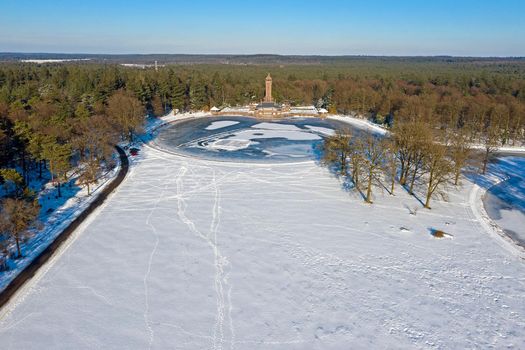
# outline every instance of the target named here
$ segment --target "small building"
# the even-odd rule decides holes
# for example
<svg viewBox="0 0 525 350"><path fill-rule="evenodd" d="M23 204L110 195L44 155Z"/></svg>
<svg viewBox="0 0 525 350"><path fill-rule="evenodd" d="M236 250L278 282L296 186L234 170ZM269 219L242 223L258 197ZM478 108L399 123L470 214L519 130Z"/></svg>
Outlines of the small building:
<svg viewBox="0 0 525 350"><path fill-rule="evenodd" d="M267 117L280 116L282 113L282 105L278 104L274 102L263 102L259 104L258 104L255 109L255 115L258 116L263 117Z"/></svg>
<svg viewBox="0 0 525 350"><path fill-rule="evenodd" d="M210 110L212 114L213 115L217 115L219 114L221 110L215 106L213 106Z"/></svg>

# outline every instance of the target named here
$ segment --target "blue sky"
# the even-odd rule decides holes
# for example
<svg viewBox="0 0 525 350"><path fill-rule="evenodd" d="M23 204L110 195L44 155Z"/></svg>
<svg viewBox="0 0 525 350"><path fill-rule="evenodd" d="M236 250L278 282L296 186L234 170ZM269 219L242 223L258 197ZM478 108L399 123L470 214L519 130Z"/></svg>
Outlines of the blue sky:
<svg viewBox="0 0 525 350"><path fill-rule="evenodd" d="M48 0L0 0L0 52L129 53L221 53L252 54L257 53L343 55L437 55L484 56L525 56L525 0L390 0L324 0L320 1L294 0L241 1L237 0L160 0L156 1L116 0Z"/></svg>

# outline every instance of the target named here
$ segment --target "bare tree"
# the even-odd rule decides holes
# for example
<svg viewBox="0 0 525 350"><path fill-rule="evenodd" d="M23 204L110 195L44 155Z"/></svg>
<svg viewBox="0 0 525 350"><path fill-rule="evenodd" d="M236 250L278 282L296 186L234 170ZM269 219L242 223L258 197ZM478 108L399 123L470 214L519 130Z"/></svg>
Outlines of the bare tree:
<svg viewBox="0 0 525 350"><path fill-rule="evenodd" d="M492 154L498 150L499 146L499 128L496 124L491 122L486 131L486 134L484 140L484 155L482 165L482 174L486 174L487 165L490 158Z"/></svg>
<svg viewBox="0 0 525 350"><path fill-rule="evenodd" d="M362 144L363 146L363 163L365 170L367 174L367 188L365 201L372 204L372 189L373 179L375 179L382 170L386 150L386 146L385 142L369 134L364 140Z"/></svg>
<svg viewBox="0 0 525 350"><path fill-rule="evenodd" d="M446 146L440 143L431 143L426 149L424 163L425 161L424 170L428 177L428 182L426 199L424 207L430 209L430 201L432 196L438 189L449 181L453 171L453 167L447 157L447 150Z"/></svg>
<svg viewBox="0 0 525 350"><path fill-rule="evenodd" d="M464 133L460 132L451 138L450 154L452 160L454 164L454 185L458 185L461 172L469 158L471 154L471 149L470 144L468 140L468 136Z"/></svg>
<svg viewBox="0 0 525 350"><path fill-rule="evenodd" d="M385 145L386 149L386 153L385 156L386 160L385 165L385 173L389 176L390 184L390 194L394 196L395 185L398 168L398 161L397 157L398 151L396 144L392 139L387 140Z"/></svg>
<svg viewBox="0 0 525 350"><path fill-rule="evenodd" d="M400 181L401 185L405 185L408 174L409 169L411 165L412 159L411 137L412 135L409 123L400 123L395 125L392 131L393 135L393 141L399 158L400 168Z"/></svg>
<svg viewBox="0 0 525 350"><path fill-rule="evenodd" d="M410 180L409 192L412 193L415 181L420 172L424 155L424 148L427 142L432 139L432 129L428 124L416 120L397 124L393 129L393 134L392 138L398 155L400 166L400 184L405 185Z"/></svg>
<svg viewBox="0 0 525 350"><path fill-rule="evenodd" d="M29 229L36 224L36 221L40 208L37 201L30 202L25 200L8 198L3 200L0 209L0 232L16 242L18 258L22 256L20 245L20 241L29 235Z"/></svg>
<svg viewBox="0 0 525 350"><path fill-rule="evenodd" d="M97 183L97 178L100 168L100 163L95 159L93 159L88 161L84 164L84 168L83 168L78 180L79 184L83 185L87 187L88 195L91 195L91 185Z"/></svg>
<svg viewBox="0 0 525 350"><path fill-rule="evenodd" d="M360 177L364 160L363 157L363 143L361 139L355 139L351 144L350 160L351 166L351 174L352 180L357 190L359 190L360 181Z"/></svg>
<svg viewBox="0 0 525 350"><path fill-rule="evenodd" d="M432 142L433 141L433 137L431 129L429 125L417 122L415 122L411 130L412 135L410 143L410 147L412 156L412 161L410 165L411 178L410 182L409 191L410 194L413 194L414 185L416 180L422 171L423 171L424 161L427 151L427 149Z"/></svg>
<svg viewBox="0 0 525 350"><path fill-rule="evenodd" d="M337 163L339 166L339 171L342 176L346 175L348 158L352 150L351 143L352 136L350 130L337 130L335 134L326 138L324 142L323 151L324 151L323 158L323 162L326 164L330 164Z"/></svg>

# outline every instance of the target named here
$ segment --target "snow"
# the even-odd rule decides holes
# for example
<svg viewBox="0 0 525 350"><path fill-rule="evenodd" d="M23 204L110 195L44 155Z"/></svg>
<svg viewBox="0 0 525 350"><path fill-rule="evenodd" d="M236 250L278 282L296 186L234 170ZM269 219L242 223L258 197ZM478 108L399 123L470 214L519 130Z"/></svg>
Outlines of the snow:
<svg viewBox="0 0 525 350"><path fill-rule="evenodd" d="M488 174L482 178L485 183L479 182L489 189L483 197L484 208L486 211L486 215L490 217L491 221L504 231L502 232L507 235L519 244L525 248L525 158L513 156L499 157L497 162L489 164L488 170Z"/></svg>
<svg viewBox="0 0 525 350"><path fill-rule="evenodd" d="M308 115L317 116L319 113L315 106L298 106L296 107L292 107L290 108L290 112L291 114Z"/></svg>
<svg viewBox="0 0 525 350"><path fill-rule="evenodd" d="M234 115L239 113L243 114L247 113L251 113L252 111L250 107L246 107L227 107L222 109L221 112L224 113L228 113Z"/></svg>
<svg viewBox="0 0 525 350"><path fill-rule="evenodd" d="M321 137L317 134L306 132L298 128L296 132L296 130L292 130L280 129L277 127L274 129L264 129L242 130L238 132L233 133L233 136L227 139L236 139L236 138L252 140L259 139L281 138L295 141L310 140L321 140Z"/></svg>
<svg viewBox="0 0 525 350"><path fill-rule="evenodd" d="M88 61L92 59L85 58L83 59L24 59L20 62L29 63L43 64L50 63L60 63L67 62L84 61Z"/></svg>
<svg viewBox="0 0 525 350"><path fill-rule="evenodd" d="M327 119L337 120L348 123L354 126L363 130L372 132L379 135L385 135L389 132L385 129L376 124L374 124L369 121L365 119L356 118L348 116L332 115L334 116L328 116Z"/></svg>
<svg viewBox="0 0 525 350"><path fill-rule="evenodd" d="M100 176L96 184L91 184L91 193L88 197L86 186L81 188L74 184L76 177L74 174L70 174L70 182L61 186L62 197L57 197L57 188L50 182L46 184L44 189L40 192L38 197L41 208L39 218L42 228L40 228L26 241L21 245L23 257L18 259L9 259L9 265L10 269L7 271L0 272L0 290L6 288L17 275L22 271L46 248L51 244L60 233L94 201L113 177L117 174L120 167L116 167Z"/></svg>
<svg viewBox="0 0 525 350"><path fill-rule="evenodd" d="M301 131L301 129L294 125L290 124L285 124L269 122L265 122L257 124L256 124L252 126L252 128L257 129L273 130L284 131L293 131L291 132L297 131Z"/></svg>
<svg viewBox="0 0 525 350"><path fill-rule="evenodd" d="M215 130L239 124L239 122L235 121L229 121L225 120L223 121L218 121L212 122L207 128L206 126L206 130Z"/></svg>
<svg viewBox="0 0 525 350"><path fill-rule="evenodd" d="M247 148L256 143L249 140L239 139L219 139L207 145L207 148L218 150L231 151L236 151Z"/></svg>
<svg viewBox="0 0 525 350"><path fill-rule="evenodd" d="M331 136L335 134L335 130L329 128L306 125L304 126L307 127L307 128L320 134L327 136Z"/></svg>
<svg viewBox="0 0 525 350"><path fill-rule="evenodd" d="M271 349L422 348L521 348L525 340L525 263L496 241L474 214L469 200L477 187L465 179L463 188L449 190L450 203L435 199L432 210L419 209L414 216L410 212L421 203L398 188L394 197L376 188L374 205L366 205L359 194L314 161L291 164L246 164L208 161L168 154L146 146L134 162L125 181L77 232L69 247L41 271L0 315L0 349L82 348ZM446 231L455 239L436 239L430 234L434 228Z"/></svg>

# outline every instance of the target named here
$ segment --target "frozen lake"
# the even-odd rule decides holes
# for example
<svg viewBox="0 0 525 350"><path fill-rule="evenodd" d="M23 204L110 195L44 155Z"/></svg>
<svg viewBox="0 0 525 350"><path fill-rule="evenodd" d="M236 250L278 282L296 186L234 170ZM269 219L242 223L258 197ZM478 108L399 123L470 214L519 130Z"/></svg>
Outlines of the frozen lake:
<svg viewBox="0 0 525 350"><path fill-rule="evenodd" d="M246 117L219 117L215 118L204 118L181 121L170 125L160 131L154 141L160 148L180 154L213 160L244 162L294 162L319 159L321 143L325 137L333 134L336 129L342 128L351 129L354 134L359 135L362 131L347 124L334 120L314 118L290 118L273 121L267 121Z"/></svg>
<svg viewBox="0 0 525 350"><path fill-rule="evenodd" d="M507 179L489 189L483 199L485 208L489 216L515 241L525 248L525 157L508 156L498 158L495 163L491 164L491 168L496 168L498 172L504 174Z"/></svg>

